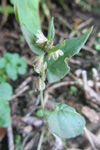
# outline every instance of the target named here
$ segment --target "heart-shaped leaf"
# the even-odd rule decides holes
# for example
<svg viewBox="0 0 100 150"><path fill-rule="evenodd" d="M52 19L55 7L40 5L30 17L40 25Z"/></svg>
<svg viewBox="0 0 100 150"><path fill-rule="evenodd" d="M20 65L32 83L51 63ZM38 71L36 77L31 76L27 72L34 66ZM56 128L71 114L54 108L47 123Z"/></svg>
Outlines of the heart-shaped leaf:
<svg viewBox="0 0 100 150"><path fill-rule="evenodd" d="M14 64L8 63L6 66L6 72L9 78L13 79L11 80L16 80L18 76L17 74L17 70L16 70L15 66L12 65Z"/></svg>
<svg viewBox="0 0 100 150"><path fill-rule="evenodd" d="M85 43L89 36L92 30L92 28L90 28L87 32L79 37L67 40L65 40L65 45L61 48L64 53L64 55L59 57L56 61L52 59L51 59L47 61L48 65L47 72L47 78L49 82L55 82L61 79L68 73L70 69L68 65L64 62L65 58L68 57L68 58L71 57L76 54L79 53L80 50Z"/></svg>
<svg viewBox="0 0 100 150"><path fill-rule="evenodd" d="M17 66L17 72L22 75L24 75L26 72L27 65L26 62L25 57L21 57L19 60L19 62Z"/></svg>
<svg viewBox="0 0 100 150"><path fill-rule="evenodd" d="M1 58L0 56L0 69L3 69L5 67L6 63L6 62L5 58Z"/></svg>
<svg viewBox="0 0 100 150"><path fill-rule="evenodd" d="M12 90L12 86L8 83L1 83L0 86L0 100L8 100L11 96L13 91Z"/></svg>
<svg viewBox="0 0 100 150"><path fill-rule="evenodd" d="M47 78L49 82L55 82L61 79L62 78L69 72L70 68L65 62L64 59L63 55L62 57L58 57L60 58L55 61L54 61L52 57L48 63L47 74Z"/></svg>
<svg viewBox="0 0 100 150"><path fill-rule="evenodd" d="M56 104L56 109L49 115L48 120L48 124L51 132L55 134L61 138L63 139L67 139L70 138L75 137L83 133L83 128L85 125L85 121L83 117L79 114L77 113L75 109L65 104L57 103Z"/></svg>

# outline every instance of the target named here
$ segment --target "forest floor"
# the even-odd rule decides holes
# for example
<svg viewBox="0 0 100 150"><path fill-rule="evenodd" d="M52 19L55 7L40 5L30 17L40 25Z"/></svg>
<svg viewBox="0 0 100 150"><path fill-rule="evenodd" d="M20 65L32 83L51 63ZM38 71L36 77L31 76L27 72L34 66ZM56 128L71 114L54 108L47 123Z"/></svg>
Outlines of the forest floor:
<svg viewBox="0 0 100 150"><path fill-rule="evenodd" d="M56 31L56 35L54 40L54 44L55 44L64 39L67 39L79 36L92 26L95 26L87 42L83 47L80 53L75 56L67 61L71 69L68 75L64 77L61 81L53 84L47 83L46 88L44 92L45 109L49 109L53 107L55 102L59 102L64 103L73 107L82 115L85 117L86 123L86 129L84 134L75 138L64 141L62 141L50 133L46 127L43 140L41 150L92 150L96 149L100 150L100 12L96 12L98 6L94 6L94 5L90 3L91 10L87 11L87 5L84 7L79 4L77 4L75 0L69 2L65 0L63 6L56 0L52 2L48 0L47 5L51 13L51 16L54 16L55 27ZM22 76L19 76L18 80L15 81L9 80L14 89L13 95L10 101L11 111L12 125L12 129L14 138L15 150L36 150L39 142L40 137L42 133L43 122L43 118L38 117L36 114L37 110L41 109L40 101L40 97L38 92L34 92L34 82L36 79L37 75L34 71L31 61L34 55L30 50L22 35L20 28L16 21L14 14L10 14L7 19L7 20L3 25L0 31L0 53L1 57L5 52L17 53L21 56L25 56L28 65L26 74ZM40 12L41 16L41 22L43 31L45 35L47 35L48 21L41 10ZM0 150L8 150L8 140L7 133L4 138L0 144ZM2 23L4 15L0 13L0 22ZM86 81L86 89L84 89L84 80L88 80ZM95 48L99 46L99 50L95 50L98 48ZM84 70L87 72L84 75Z"/></svg>

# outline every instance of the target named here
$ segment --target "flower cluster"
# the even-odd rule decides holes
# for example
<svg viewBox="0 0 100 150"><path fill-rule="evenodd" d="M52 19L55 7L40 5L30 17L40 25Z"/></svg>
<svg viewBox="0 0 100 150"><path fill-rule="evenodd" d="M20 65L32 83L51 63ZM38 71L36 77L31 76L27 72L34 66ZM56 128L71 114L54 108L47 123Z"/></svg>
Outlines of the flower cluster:
<svg viewBox="0 0 100 150"><path fill-rule="evenodd" d="M36 89L41 90L43 90L45 87L46 74L47 70L47 62L44 61L44 54L41 55L37 56L36 56L33 58L32 63L34 67L35 72L36 72L40 75L37 80L36 83ZM52 48L53 48L53 41L49 41L44 35L42 32L43 31L38 30L36 36L36 42L37 46L44 50L46 49L47 50L46 52ZM48 54L47 57L49 61L52 57L54 60L56 60L60 57L58 56L63 56L63 54L64 54L62 50L59 49L55 51Z"/></svg>
<svg viewBox="0 0 100 150"><path fill-rule="evenodd" d="M40 77L44 78L42 79L45 80L45 72L47 68L47 64L48 63L44 62L44 55L43 54L39 56L35 56L32 61L32 63L34 67L35 72L36 72L42 76Z"/></svg>
<svg viewBox="0 0 100 150"><path fill-rule="evenodd" d="M36 84L36 89L41 90L39 89L43 90L45 87L45 82L44 82L46 78L46 74L47 64L48 63L44 62L44 54L43 54L39 56L35 56L32 61L32 63L34 67L35 72L36 72L41 76L37 79Z"/></svg>
<svg viewBox="0 0 100 150"><path fill-rule="evenodd" d="M42 32L43 31L38 30L38 33L36 35L36 40L37 38L36 43L40 45L41 45L45 43L46 41L47 43L47 44L51 42L46 38ZM53 52L51 52L48 56L48 60L52 59L51 58L52 56L54 60L56 60L60 57L58 56L63 56L63 54L64 54L62 50L58 49L57 51ZM50 48L51 47L53 47L53 45L49 45L51 46L46 46ZM52 44L53 44L53 43L52 42Z"/></svg>

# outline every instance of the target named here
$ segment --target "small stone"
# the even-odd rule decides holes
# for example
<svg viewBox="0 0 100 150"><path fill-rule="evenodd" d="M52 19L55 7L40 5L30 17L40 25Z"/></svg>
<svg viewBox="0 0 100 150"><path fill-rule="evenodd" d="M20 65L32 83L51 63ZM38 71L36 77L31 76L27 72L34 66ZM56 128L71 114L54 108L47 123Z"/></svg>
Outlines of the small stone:
<svg viewBox="0 0 100 150"><path fill-rule="evenodd" d="M88 80L87 84L88 82L88 86L93 87L94 86L94 82L92 80Z"/></svg>
<svg viewBox="0 0 100 150"><path fill-rule="evenodd" d="M33 129L31 125L29 125L25 127L24 130L25 133L30 133L32 130Z"/></svg>
<svg viewBox="0 0 100 150"><path fill-rule="evenodd" d="M83 115L87 117L88 118L90 122L94 123L98 123L96 122L100 121L100 115L94 110L86 106L85 105L82 109L82 111Z"/></svg>

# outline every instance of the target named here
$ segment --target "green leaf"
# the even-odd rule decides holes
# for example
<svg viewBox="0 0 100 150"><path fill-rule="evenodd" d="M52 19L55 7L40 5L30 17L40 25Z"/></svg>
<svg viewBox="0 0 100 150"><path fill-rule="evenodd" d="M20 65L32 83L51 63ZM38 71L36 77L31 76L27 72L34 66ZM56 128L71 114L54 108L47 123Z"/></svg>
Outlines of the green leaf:
<svg viewBox="0 0 100 150"><path fill-rule="evenodd" d="M4 57L6 60L6 64L10 63L11 64L14 66L16 66L19 62L20 59L18 54L16 53L11 54L13 53L6 53L5 52Z"/></svg>
<svg viewBox="0 0 100 150"><path fill-rule="evenodd" d="M5 53L4 55L5 63L4 70L3 68L0 72L0 75L1 73L3 77L4 73L6 73L10 79L11 77L12 80L16 80L17 79L17 75L18 73L21 74L25 74L26 72L27 66L26 61L24 57L18 57L20 56L16 53L11 54L13 53Z"/></svg>
<svg viewBox="0 0 100 150"><path fill-rule="evenodd" d="M13 64L8 63L6 66L6 72L9 78L13 79L11 80L16 80L17 78L17 71L15 66L13 66Z"/></svg>
<svg viewBox="0 0 100 150"><path fill-rule="evenodd" d="M23 75L24 74L26 73L27 66L26 61L24 57L21 57L19 60L19 62L17 66L17 71L18 73Z"/></svg>
<svg viewBox="0 0 100 150"><path fill-rule="evenodd" d="M10 2L13 6L14 3L14 0L10 0Z"/></svg>
<svg viewBox="0 0 100 150"><path fill-rule="evenodd" d="M49 25L48 32L48 40L53 41L55 34L54 22L54 18L52 16L52 18Z"/></svg>
<svg viewBox="0 0 100 150"><path fill-rule="evenodd" d="M40 55L44 53L41 49L36 46L35 45L35 40L34 35L30 32L28 30L23 24L21 27L21 29L23 34L32 52L38 55Z"/></svg>
<svg viewBox="0 0 100 150"><path fill-rule="evenodd" d="M35 113L37 117L43 117L43 110L39 109L41 110L39 110ZM45 117L46 116L48 116L52 113L50 111L46 110L44 110Z"/></svg>
<svg viewBox="0 0 100 150"><path fill-rule="evenodd" d="M6 74L4 67L3 69L0 69L0 82L5 82L7 77Z"/></svg>
<svg viewBox="0 0 100 150"><path fill-rule="evenodd" d="M5 76L0 76L0 80L1 84L2 82L6 82L7 77Z"/></svg>
<svg viewBox="0 0 100 150"><path fill-rule="evenodd" d="M1 58L0 56L0 69L4 68L6 64L6 62L5 58Z"/></svg>
<svg viewBox="0 0 100 150"><path fill-rule="evenodd" d="M0 86L0 100L8 100L11 96L13 92L12 90L12 86L8 83L1 83Z"/></svg>
<svg viewBox="0 0 100 150"><path fill-rule="evenodd" d="M13 53L12 55L11 53L11 57L12 59L10 61L12 65L13 63L13 66L15 66L19 63L20 59L19 55L17 53Z"/></svg>
<svg viewBox="0 0 100 150"><path fill-rule="evenodd" d="M62 49L64 53L64 57L66 58L67 57L71 57L76 54L78 54L81 49L87 40L89 36L92 31L93 27L91 27L87 32L80 36L79 37L67 40L65 40L65 46L62 47Z"/></svg>
<svg viewBox="0 0 100 150"><path fill-rule="evenodd" d="M17 17L18 17L20 18L16 20L20 20L21 24L24 24L29 31L33 34L36 34L37 30L40 29L40 21L38 12L39 0L14 0L14 4L15 4L17 9L14 10L17 10Z"/></svg>
<svg viewBox="0 0 100 150"><path fill-rule="evenodd" d="M50 20L51 16L50 15L50 10L47 5L45 1L40 1L41 3L42 10L47 19Z"/></svg>
<svg viewBox="0 0 100 150"><path fill-rule="evenodd" d="M10 112L10 108L6 101L5 100L1 100L0 98L0 127L8 127L11 123Z"/></svg>
<svg viewBox="0 0 100 150"><path fill-rule="evenodd" d="M20 68L19 66L17 70L20 75L24 75L26 72L26 68L25 68L22 66L20 66Z"/></svg>
<svg viewBox="0 0 100 150"><path fill-rule="evenodd" d="M99 51L100 49L100 42L95 42L94 45L95 49Z"/></svg>
<svg viewBox="0 0 100 150"><path fill-rule="evenodd" d="M65 104L57 103L56 104L56 109L49 115L48 120L48 124L51 132L55 134L61 138L63 139L67 139L70 138L75 137L83 133L83 129L85 125L85 121L83 117L79 114L77 113L75 109Z"/></svg>
<svg viewBox="0 0 100 150"><path fill-rule="evenodd" d="M16 53L11 54L13 53L5 53L3 57L1 58L0 59L0 82L5 82L8 77L12 79L12 80L16 80L17 79L17 75L18 73L23 75L24 74L25 74L27 69L27 65L26 62L25 57L18 57L20 56Z"/></svg>
<svg viewBox="0 0 100 150"><path fill-rule="evenodd" d="M16 19L18 23L19 24L20 24L19 13L18 14L18 9L16 4L14 4L14 10Z"/></svg>
<svg viewBox="0 0 100 150"><path fill-rule="evenodd" d="M65 41L62 41L62 42L58 44L49 50L48 49L48 53L51 53L57 51L57 50L62 48L65 44Z"/></svg>
<svg viewBox="0 0 100 150"><path fill-rule="evenodd" d="M68 73L70 69L68 65L65 62L65 58L67 57L71 57L76 54L79 53L80 50L85 43L89 36L92 30L92 28L90 28L87 32L79 37L73 39L65 40L65 46L62 47L62 51L64 52L64 55L59 57L56 61L52 59L51 59L47 61L48 65L47 72L47 78L49 82L55 82L61 79Z"/></svg>
<svg viewBox="0 0 100 150"><path fill-rule="evenodd" d="M4 56L5 59L7 63L11 61L12 57L12 54L8 52L9 53L5 53Z"/></svg>
<svg viewBox="0 0 100 150"><path fill-rule="evenodd" d="M69 93L68 91L69 95L77 95L78 90L76 86L70 86Z"/></svg>
<svg viewBox="0 0 100 150"><path fill-rule="evenodd" d="M21 57L19 60L19 64L23 66L23 67L27 67L26 61L25 57Z"/></svg>
<svg viewBox="0 0 100 150"><path fill-rule="evenodd" d="M69 72L70 68L65 62L63 57L59 57L55 62L53 59L52 57L52 60L48 61L50 62L51 61L50 65L48 62L47 74L47 77L48 81L52 83L53 82L55 82L61 79Z"/></svg>

